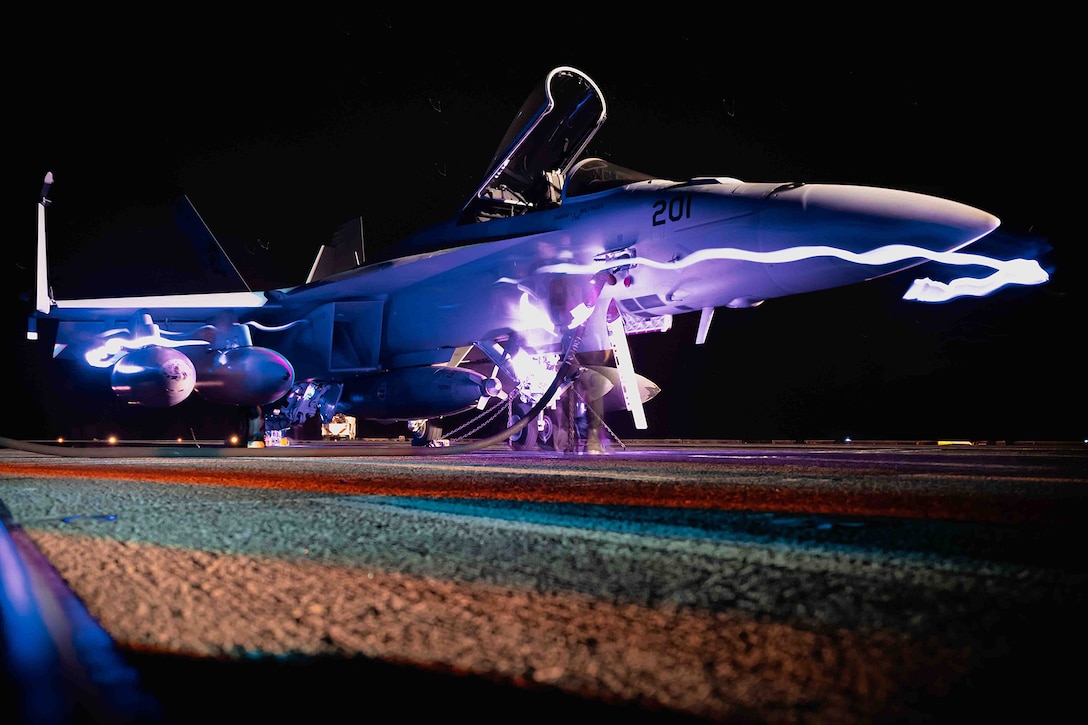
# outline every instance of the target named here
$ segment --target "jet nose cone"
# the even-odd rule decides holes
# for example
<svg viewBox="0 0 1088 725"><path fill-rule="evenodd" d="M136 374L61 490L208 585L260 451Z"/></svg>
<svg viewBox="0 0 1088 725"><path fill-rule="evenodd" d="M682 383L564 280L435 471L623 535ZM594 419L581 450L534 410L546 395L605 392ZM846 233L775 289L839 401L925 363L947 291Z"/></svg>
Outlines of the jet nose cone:
<svg viewBox="0 0 1088 725"><path fill-rule="evenodd" d="M844 220L852 219L857 223L898 229L900 234L890 234L882 240L886 243L899 236L901 242L918 244L934 250L948 251L962 247L990 233L999 226L1000 220L992 214L965 204L933 196L900 190L860 186L815 184L802 186L795 190L806 212L825 212Z"/></svg>
<svg viewBox="0 0 1088 725"><path fill-rule="evenodd" d="M766 272L779 288L790 294L845 285L901 271L925 262L928 254L956 251L993 231L1000 223L995 216L965 204L919 193L875 187L813 184L780 189L771 194L768 205L760 217L759 249L766 253L784 255L782 259L766 266Z"/></svg>

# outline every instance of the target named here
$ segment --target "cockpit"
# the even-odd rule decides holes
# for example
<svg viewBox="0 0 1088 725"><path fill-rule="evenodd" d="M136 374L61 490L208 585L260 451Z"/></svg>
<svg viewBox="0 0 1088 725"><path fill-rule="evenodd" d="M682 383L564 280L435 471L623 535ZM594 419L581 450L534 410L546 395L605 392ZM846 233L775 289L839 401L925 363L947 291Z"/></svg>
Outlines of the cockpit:
<svg viewBox="0 0 1088 725"><path fill-rule="evenodd" d="M587 158L579 162L573 167L563 190L562 198L569 198L596 193L637 182L650 180L654 178L650 175L623 167L599 158Z"/></svg>
<svg viewBox="0 0 1088 725"><path fill-rule="evenodd" d="M472 207L475 218L462 221L485 221L492 219L509 217L559 206L566 199L600 192L629 184L654 178L650 175L629 169L598 158L587 158L577 163L566 177L560 170L543 171L536 180L519 191L504 185L484 189Z"/></svg>

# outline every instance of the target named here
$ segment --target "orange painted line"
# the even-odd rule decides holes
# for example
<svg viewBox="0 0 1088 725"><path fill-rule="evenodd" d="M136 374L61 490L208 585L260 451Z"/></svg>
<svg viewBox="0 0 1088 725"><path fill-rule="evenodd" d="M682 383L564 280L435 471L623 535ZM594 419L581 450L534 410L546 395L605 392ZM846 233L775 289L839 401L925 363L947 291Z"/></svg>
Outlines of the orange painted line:
<svg viewBox="0 0 1088 725"><path fill-rule="evenodd" d="M48 478L112 479L190 485L214 485L341 494L422 498L451 498L671 508L773 512L999 522L1038 522L1057 523L1084 518L1085 501L1074 506L1067 500L1026 500L1021 496L958 495L833 489L809 484L755 483L748 481L737 485L724 481L708 483L675 483L562 479L531 480L521 476L497 477L493 475L473 481L443 473L343 477L328 475L235 471L228 472L176 467L127 466L103 470L103 466L64 466L0 463L0 475Z"/></svg>

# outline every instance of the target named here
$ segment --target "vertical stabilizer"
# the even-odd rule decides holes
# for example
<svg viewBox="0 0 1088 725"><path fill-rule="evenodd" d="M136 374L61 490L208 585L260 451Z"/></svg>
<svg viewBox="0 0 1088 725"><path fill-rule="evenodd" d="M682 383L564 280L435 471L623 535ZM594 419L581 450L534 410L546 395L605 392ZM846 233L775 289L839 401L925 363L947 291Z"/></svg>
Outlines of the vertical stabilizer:
<svg viewBox="0 0 1088 725"><path fill-rule="evenodd" d="M50 170L45 176L38 207L37 230L36 276L35 281L36 290L35 299L35 308L38 313L47 314L51 308L51 294L48 282L46 244L46 232L45 209L51 202L48 196L53 180L53 175Z"/></svg>
<svg viewBox="0 0 1088 725"><path fill-rule="evenodd" d="M307 283L318 281L337 273L349 270L361 265L365 260L363 225L362 217L357 217L341 225L334 234L330 244L322 246L319 250L306 280Z"/></svg>

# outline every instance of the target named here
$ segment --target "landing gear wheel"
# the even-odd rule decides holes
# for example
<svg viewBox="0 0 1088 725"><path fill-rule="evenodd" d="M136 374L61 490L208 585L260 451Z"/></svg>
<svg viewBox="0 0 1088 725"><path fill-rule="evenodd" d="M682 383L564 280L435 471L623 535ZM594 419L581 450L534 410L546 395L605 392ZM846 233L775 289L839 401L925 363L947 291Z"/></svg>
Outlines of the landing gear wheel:
<svg viewBox="0 0 1088 725"><path fill-rule="evenodd" d="M531 421L520 431L509 438L510 445L513 450L531 450L537 448L537 426L535 421ZM518 402L513 405L509 422L509 426L513 426L529 413L532 407L529 403Z"/></svg>
<svg viewBox="0 0 1088 725"><path fill-rule="evenodd" d="M411 443L414 446L430 446L433 441L437 441L442 439L442 428L429 421L409 421L409 428L412 432Z"/></svg>
<svg viewBox="0 0 1088 725"><path fill-rule="evenodd" d="M538 442L541 447L554 448L555 425L552 418L551 411L546 411L541 415L542 427L538 426L537 431Z"/></svg>

